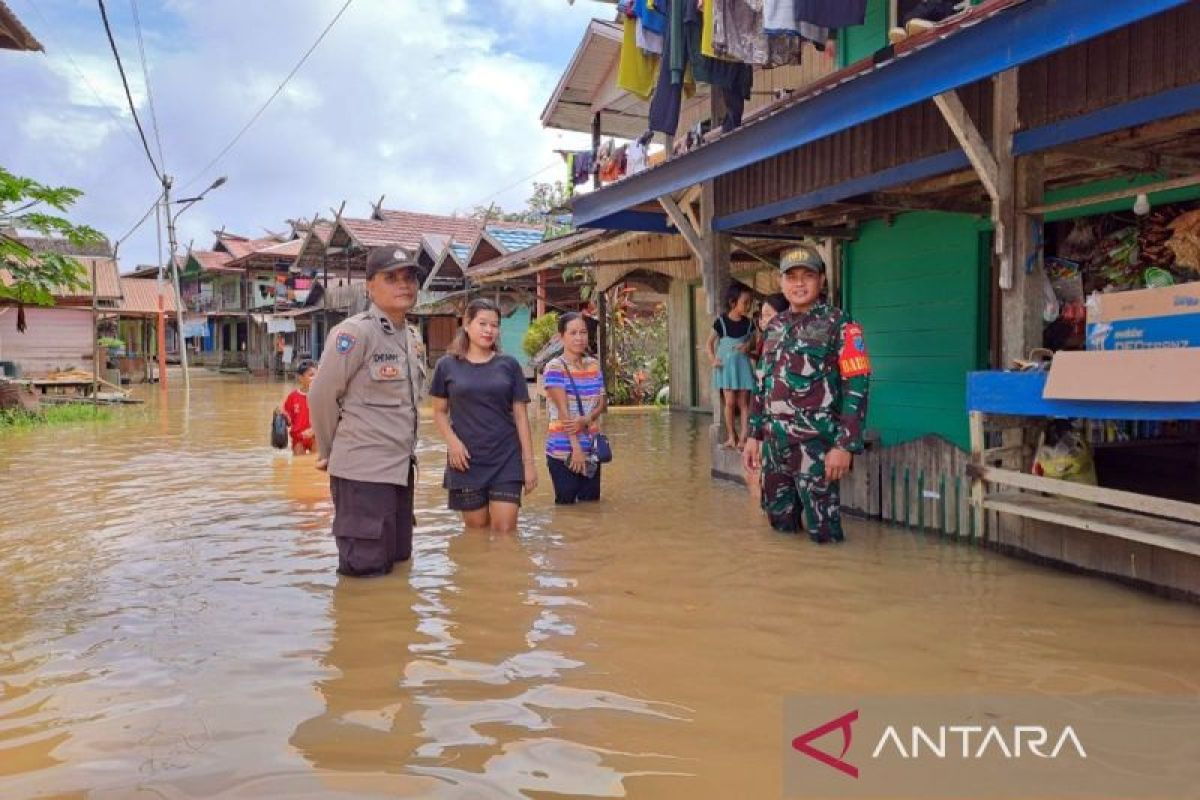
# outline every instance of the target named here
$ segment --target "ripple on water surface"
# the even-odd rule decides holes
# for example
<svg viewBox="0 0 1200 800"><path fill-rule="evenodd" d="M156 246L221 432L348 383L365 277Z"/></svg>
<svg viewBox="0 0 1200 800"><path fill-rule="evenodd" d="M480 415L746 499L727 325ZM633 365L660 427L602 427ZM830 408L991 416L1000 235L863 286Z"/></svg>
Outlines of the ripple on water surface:
<svg viewBox="0 0 1200 800"><path fill-rule="evenodd" d="M145 407L117 411L115 422L0 438L0 796L287 796L535 797L766 797L780 794L778 729L783 697L797 693L1191 691L1200 689L1200 620L1195 609L985 553L851 521L847 545L827 549L766 531L742 490L708 481L706 419L658 412L613 414L609 426L619 458L605 473L604 502L587 508L554 509L547 481L525 504L519 536L462 533L440 490L442 451L425 423L414 562L379 580L337 579L327 486L310 461L267 448L268 417L287 387L199 373L188 403L174 387L166 405L150 388Z"/></svg>

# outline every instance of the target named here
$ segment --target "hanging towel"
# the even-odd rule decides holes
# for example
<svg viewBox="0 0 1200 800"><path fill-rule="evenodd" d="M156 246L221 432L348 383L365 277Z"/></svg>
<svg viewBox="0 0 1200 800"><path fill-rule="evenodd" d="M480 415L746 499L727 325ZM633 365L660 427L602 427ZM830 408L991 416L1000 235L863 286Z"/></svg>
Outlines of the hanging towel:
<svg viewBox="0 0 1200 800"><path fill-rule="evenodd" d="M637 20L625 17L624 22L624 35L618 67L617 83L619 87L635 94L644 99L648 99L653 91L656 77L657 57L646 53L637 46Z"/></svg>

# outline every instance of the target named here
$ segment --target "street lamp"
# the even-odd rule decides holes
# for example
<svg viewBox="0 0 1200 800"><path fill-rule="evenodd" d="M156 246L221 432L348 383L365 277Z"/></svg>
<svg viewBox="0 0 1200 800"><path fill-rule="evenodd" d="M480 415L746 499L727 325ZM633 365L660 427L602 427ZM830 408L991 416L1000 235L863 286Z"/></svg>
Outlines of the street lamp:
<svg viewBox="0 0 1200 800"><path fill-rule="evenodd" d="M187 353L186 338L184 334L183 305L179 279L179 271L176 259L177 246L175 228L177 218L189 208L200 201L211 191L225 184L227 179L224 175L218 178L198 196L171 201L170 194L172 183L170 176L163 175L163 204L167 219L170 258L177 310L177 321L179 329L181 365L184 377L185 390L190 390L190 377ZM177 212L171 213L171 204L182 205Z"/></svg>

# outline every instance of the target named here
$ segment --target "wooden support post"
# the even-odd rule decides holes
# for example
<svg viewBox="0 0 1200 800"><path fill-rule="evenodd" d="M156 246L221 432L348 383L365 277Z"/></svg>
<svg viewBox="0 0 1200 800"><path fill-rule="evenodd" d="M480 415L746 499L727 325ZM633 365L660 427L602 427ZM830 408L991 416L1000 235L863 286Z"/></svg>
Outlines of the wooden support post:
<svg viewBox="0 0 1200 800"><path fill-rule="evenodd" d="M596 112L593 117L592 132L592 151L593 161L592 165L593 175L593 188L598 190L601 186L597 156L601 145L602 129L602 120L600 112Z"/></svg>
<svg viewBox="0 0 1200 800"><path fill-rule="evenodd" d="M934 101L963 149L991 198L996 201L1000 194L999 166L996 158L971 118L955 90L934 96Z"/></svg>
<svg viewBox="0 0 1200 800"><path fill-rule="evenodd" d="M982 473L983 459L983 454L985 447L984 420L982 412L972 411L969 415L969 430L971 454L971 463L981 469L977 471L973 470L970 479L970 503L973 522L974 535L985 541L987 540L986 521L983 504L984 500L984 481L978 476Z"/></svg>
<svg viewBox="0 0 1200 800"><path fill-rule="evenodd" d="M613 371L608 362L609 351L608 334L609 333L607 291L599 291L597 295L597 314L598 318L597 343L598 356L605 382L606 392L611 385Z"/></svg>
<svg viewBox="0 0 1200 800"><path fill-rule="evenodd" d="M671 196L664 196L659 199L660 204L664 209L671 222L698 258L703 263L705 256L703 240L703 227L698 229L694 227L691 220Z"/></svg>
<svg viewBox="0 0 1200 800"><path fill-rule="evenodd" d="M1018 71L1013 69L999 74L993 78L993 136L991 150L997 166L997 194L993 196L993 219L995 223L995 243L994 248L999 260L999 284L1002 291L1013 288L1017 231L1020 223L1015 198L1016 167L1013 152L1013 138L1018 125Z"/></svg>
<svg viewBox="0 0 1200 800"><path fill-rule="evenodd" d="M1013 211L1011 247L1013 272L1011 287L1001 293L1001 366L1008 366L1013 360L1026 358L1031 349L1042 346L1044 323L1042 317L1045 275L1041 265L1042 233L1044 222L1040 215ZM1021 158L1016 162L1015 177L1016 204L1018 208L1028 208L1039 204L1044 193L1044 173L1043 158L1040 154Z"/></svg>

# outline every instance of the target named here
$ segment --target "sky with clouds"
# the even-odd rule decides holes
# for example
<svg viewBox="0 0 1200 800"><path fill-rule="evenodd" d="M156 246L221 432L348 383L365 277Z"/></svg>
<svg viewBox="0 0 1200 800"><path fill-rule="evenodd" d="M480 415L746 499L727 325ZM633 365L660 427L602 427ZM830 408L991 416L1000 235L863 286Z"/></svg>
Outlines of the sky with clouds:
<svg viewBox="0 0 1200 800"><path fill-rule="evenodd" d="M346 0L141 0L137 2L151 90L147 96L131 0L105 0L138 110L157 158L150 99L156 116L167 173L176 177L175 197L194 195L223 174L229 182L179 218L179 241L207 248L217 227L249 235L286 229L285 219L330 212L345 199L347 216L368 216L371 202L386 194L385 207L450 214L494 201L507 208L522 208L534 181L565 178L565 166L553 149L587 147L588 135L543 130L539 116L592 16L611 16L611 5L581 0L354 0L314 53L257 122L219 163L203 171L281 82ZM14 173L86 192L71 215L118 240L151 206L159 187L134 129L95 0L5 0L46 48L46 54L0 50L0 163ZM153 218L120 247L122 270L158 262Z"/></svg>

